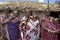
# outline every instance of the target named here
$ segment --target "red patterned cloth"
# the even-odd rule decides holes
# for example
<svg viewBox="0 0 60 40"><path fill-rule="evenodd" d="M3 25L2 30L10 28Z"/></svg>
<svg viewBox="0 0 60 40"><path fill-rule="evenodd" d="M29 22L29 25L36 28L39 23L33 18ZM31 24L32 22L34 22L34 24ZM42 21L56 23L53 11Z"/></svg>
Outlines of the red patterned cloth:
<svg viewBox="0 0 60 40"><path fill-rule="evenodd" d="M41 25L42 31L41 29L42 33L42 40L58 40L58 38L59 26L56 24L47 20L44 16L41 20ZM55 31L55 33L49 32L48 33L48 29L51 30ZM47 29L46 30L46 28L47 28Z"/></svg>

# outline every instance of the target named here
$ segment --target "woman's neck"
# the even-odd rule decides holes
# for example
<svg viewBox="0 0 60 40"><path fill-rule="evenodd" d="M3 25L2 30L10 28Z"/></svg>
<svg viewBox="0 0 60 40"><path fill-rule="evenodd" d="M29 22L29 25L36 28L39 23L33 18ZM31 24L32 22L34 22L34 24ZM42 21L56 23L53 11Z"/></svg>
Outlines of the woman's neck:
<svg viewBox="0 0 60 40"><path fill-rule="evenodd" d="M49 18L49 16L45 15L45 18Z"/></svg>

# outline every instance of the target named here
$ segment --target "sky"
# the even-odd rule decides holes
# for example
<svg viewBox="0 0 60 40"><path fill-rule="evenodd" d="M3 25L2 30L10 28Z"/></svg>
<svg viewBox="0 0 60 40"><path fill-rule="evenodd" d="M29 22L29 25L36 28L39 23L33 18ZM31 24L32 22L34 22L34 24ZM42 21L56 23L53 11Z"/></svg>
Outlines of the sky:
<svg viewBox="0 0 60 40"><path fill-rule="evenodd" d="M50 2L50 3L54 4L56 0L49 0ZM44 1L46 4L48 0L44 0Z"/></svg>
<svg viewBox="0 0 60 40"><path fill-rule="evenodd" d="M35 2L43 2L43 3L47 3L48 0L29 0L29 1L35 1ZM56 0L50 0L50 2L51 4L55 3ZM0 2L6 2L7 0L0 0ZM27 1L25 0L25 1ZM14 0L13 0L14 1ZM16 0L15 0L16 1ZM23 0L22 0L23 1Z"/></svg>

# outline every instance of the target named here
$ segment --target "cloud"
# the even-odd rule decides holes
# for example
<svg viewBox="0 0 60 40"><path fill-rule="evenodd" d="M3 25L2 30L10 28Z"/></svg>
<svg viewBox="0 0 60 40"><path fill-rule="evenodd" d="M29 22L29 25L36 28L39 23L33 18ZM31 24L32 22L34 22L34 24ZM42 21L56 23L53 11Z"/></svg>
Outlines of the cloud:
<svg viewBox="0 0 60 40"><path fill-rule="evenodd" d="M39 0L39 2L44 2L44 0Z"/></svg>

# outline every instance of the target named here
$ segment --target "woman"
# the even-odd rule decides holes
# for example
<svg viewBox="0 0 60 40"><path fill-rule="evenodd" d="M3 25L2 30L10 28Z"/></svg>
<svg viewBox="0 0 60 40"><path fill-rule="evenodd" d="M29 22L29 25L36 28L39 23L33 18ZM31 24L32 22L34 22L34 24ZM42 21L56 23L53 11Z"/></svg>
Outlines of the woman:
<svg viewBox="0 0 60 40"><path fill-rule="evenodd" d="M38 29L38 26L37 26L37 28L36 28L36 25L38 25L39 24L39 21L35 17L33 22L33 19L31 21L30 16L32 16L32 14L30 13L30 10L28 9L25 10L26 16L23 17L21 21L21 25L20 26L21 28L20 29L21 29L21 38L22 38L22 40L38 40L39 37L39 32L38 32L40 28ZM33 24L34 24L34 26L29 26ZM29 22L32 21L32 24ZM36 32L37 35L34 34ZM36 23L35 25L34 23ZM34 28L36 28L36 30ZM34 32L32 32L33 30ZM30 23L30 24L29 23ZM33 27L33 28L32 28ZM34 30L35 30L35 31ZM37 32L38 32L38 33ZM30 36L29 36L30 35ZM34 35L35 35L35 36ZM34 38L33 38L34 37Z"/></svg>
<svg viewBox="0 0 60 40"><path fill-rule="evenodd" d="M6 14L2 13L0 15L0 35L2 38L2 40L5 36L4 35L5 30L4 32L4 25L1 24L3 23L5 19L5 15Z"/></svg>
<svg viewBox="0 0 60 40"><path fill-rule="evenodd" d="M59 27L59 26L56 22L56 18L50 16L50 10L48 9L46 9L45 13L45 17L42 18L41 21L42 35L42 40L58 40Z"/></svg>
<svg viewBox="0 0 60 40"><path fill-rule="evenodd" d="M3 11L4 12L0 14L3 14L1 16L1 20L2 32L3 40L8 40L7 37L6 32L7 34L6 30L7 32L6 25L6 21L10 20L9 19L9 16L7 20L7 15L5 15L9 13L9 11L10 11L8 6L6 6Z"/></svg>
<svg viewBox="0 0 60 40"><path fill-rule="evenodd" d="M18 40L19 39L19 33L20 33L18 25L19 25L18 18L16 15L17 15L17 11L15 12L15 11L13 12L14 15L13 15L15 18L12 19L11 21L8 22L8 24L7 24L7 29L8 29L9 36L10 40ZM15 16L16 16L16 17Z"/></svg>
<svg viewBox="0 0 60 40"><path fill-rule="evenodd" d="M26 16L22 17L20 25L20 29L21 33L20 32L21 38L22 40L23 38L23 34L22 27L26 26L23 24L27 24L25 23L28 22L29 18L32 14L32 12L31 14L29 9L26 9L25 11L25 15Z"/></svg>
<svg viewBox="0 0 60 40"><path fill-rule="evenodd" d="M6 23L4 27L5 32L4 33L5 35L4 40L19 40L19 31L20 33L19 29L18 24L19 26L18 17L15 15L17 15L17 12L13 12L14 15L11 15L7 13L4 14L6 14L5 17L5 23ZM16 16L16 17L15 17L15 16Z"/></svg>

